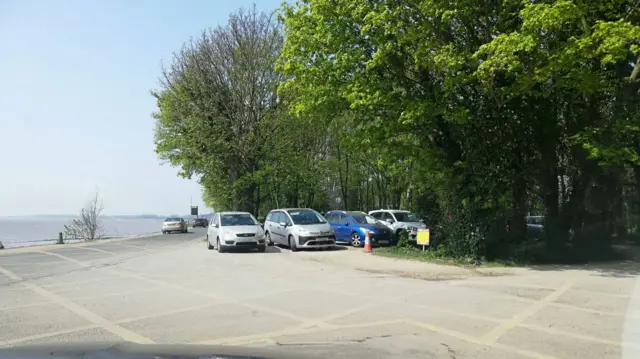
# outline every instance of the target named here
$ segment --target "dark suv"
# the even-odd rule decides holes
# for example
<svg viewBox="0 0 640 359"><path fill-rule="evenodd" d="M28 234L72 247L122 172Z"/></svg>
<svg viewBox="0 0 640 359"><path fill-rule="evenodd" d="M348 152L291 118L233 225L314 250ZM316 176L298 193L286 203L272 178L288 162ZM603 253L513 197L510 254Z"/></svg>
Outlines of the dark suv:
<svg viewBox="0 0 640 359"><path fill-rule="evenodd" d="M208 222L206 218L197 218L193 220L193 227L206 227L208 226Z"/></svg>

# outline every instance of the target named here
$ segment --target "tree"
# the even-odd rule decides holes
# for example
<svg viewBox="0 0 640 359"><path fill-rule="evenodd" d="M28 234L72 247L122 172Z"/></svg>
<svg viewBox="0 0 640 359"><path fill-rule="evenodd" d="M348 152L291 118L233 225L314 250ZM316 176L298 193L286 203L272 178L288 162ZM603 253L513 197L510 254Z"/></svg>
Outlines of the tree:
<svg viewBox="0 0 640 359"><path fill-rule="evenodd" d="M64 225L64 232L66 237L69 238L87 240L94 240L102 238L104 236L103 227L101 223L100 217L103 210L103 204L99 196L98 190L94 195L81 210L78 218L72 220L71 225Z"/></svg>
<svg viewBox="0 0 640 359"><path fill-rule="evenodd" d="M282 101L277 96L276 89L282 78L274 69L274 64L280 53L283 38L280 26L272 15L258 12L255 7L249 10L240 10L230 16L228 24L204 31L200 37L185 44L181 51L174 54L172 64L163 70L159 89L151 93L157 100L158 111L154 115L156 122L155 138L156 150L160 158L181 169L180 175L186 177L198 176L208 198L219 208L240 209L256 212L260 185L255 175L260 169L265 143L268 137L272 136L277 124L275 119Z"/></svg>
<svg viewBox="0 0 640 359"><path fill-rule="evenodd" d="M438 212L448 227L446 249L455 256L496 256L525 240L525 220L529 203L542 202L548 220L547 247L559 254L567 246L587 248L594 244L608 246L608 239L625 228L618 228L623 167L634 165L637 151L638 100L635 64L640 53L637 2L621 0L594 1L446 1L303 0L283 7L286 41L278 68L288 76L281 91L294 94L291 107L296 114L348 112L352 127L365 130L362 145L374 144L393 156L382 163L382 173L400 175L398 164L405 163L410 185L437 201ZM615 166L605 163L618 156ZM511 223L509 232L504 230L506 222Z"/></svg>

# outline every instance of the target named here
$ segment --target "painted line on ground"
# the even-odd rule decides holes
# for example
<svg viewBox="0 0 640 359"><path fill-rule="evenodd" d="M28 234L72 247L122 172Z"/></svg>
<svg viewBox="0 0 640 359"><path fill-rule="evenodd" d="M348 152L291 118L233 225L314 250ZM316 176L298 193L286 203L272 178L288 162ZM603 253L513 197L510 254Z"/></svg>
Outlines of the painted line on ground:
<svg viewBox="0 0 640 359"><path fill-rule="evenodd" d="M46 255L53 256L63 259L76 264L82 267L88 267L89 265L88 263L80 261L57 253L40 250L39 253L42 253Z"/></svg>
<svg viewBox="0 0 640 359"><path fill-rule="evenodd" d="M0 311L7 311L32 307L43 306L52 304L56 304L54 302L50 301L43 301L45 302L40 302L22 305L0 307ZM29 290L27 289L22 289L25 290Z"/></svg>
<svg viewBox="0 0 640 359"><path fill-rule="evenodd" d="M183 291L201 295L221 301L227 302L231 302L237 305L242 306L272 314L278 315L298 321L308 321L309 318L278 310L258 305L251 304L238 301L225 300L217 296L207 292L162 281L155 279L151 279L140 275L124 272L117 270L110 270L110 272L120 275L124 277L129 277L147 281L151 283L162 285Z"/></svg>
<svg viewBox="0 0 640 359"><path fill-rule="evenodd" d="M487 342L481 338L476 338L459 332L410 319L405 319L404 322L424 329L456 338L470 343L501 349L505 351L518 354L536 359L559 359L553 356L549 356L536 352L522 349L494 342Z"/></svg>
<svg viewBox="0 0 640 359"><path fill-rule="evenodd" d="M117 255L117 253L107 251L102 249L96 248L91 248L91 246L82 246L84 247L79 247L85 250L93 251L110 255Z"/></svg>
<svg viewBox="0 0 640 359"><path fill-rule="evenodd" d="M87 325L69 329L33 335L11 339L3 341L0 341L0 346L9 346L29 341L48 338L59 335L68 334L84 330L99 328L99 326L95 325Z"/></svg>
<svg viewBox="0 0 640 359"><path fill-rule="evenodd" d="M125 340L140 343L153 343L152 340L118 325L95 313L69 300L47 290L35 284L31 283L23 282L22 286L42 296L74 313L88 321L116 335ZM0 267L0 272L15 280L22 281L23 278L4 268Z"/></svg>
<svg viewBox="0 0 640 359"><path fill-rule="evenodd" d="M559 288L542 299L538 301L520 313L496 326L482 337L480 341L488 344L494 343L503 335L513 328L517 326L557 299L572 287L572 285L577 281L576 277L568 280Z"/></svg>

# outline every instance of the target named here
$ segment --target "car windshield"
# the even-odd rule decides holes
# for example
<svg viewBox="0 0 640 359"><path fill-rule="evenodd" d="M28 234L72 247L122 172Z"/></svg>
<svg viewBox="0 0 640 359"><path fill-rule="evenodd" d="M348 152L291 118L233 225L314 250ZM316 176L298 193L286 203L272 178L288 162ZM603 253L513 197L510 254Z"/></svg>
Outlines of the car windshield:
<svg viewBox="0 0 640 359"><path fill-rule="evenodd" d="M318 213L312 210L290 210L286 212L288 212L292 219L294 224L301 225L317 224L326 223L326 220Z"/></svg>
<svg viewBox="0 0 640 359"><path fill-rule="evenodd" d="M375 224L379 222L376 219L369 215L363 213L357 212L351 212L349 213L355 222L359 224Z"/></svg>
<svg viewBox="0 0 640 359"><path fill-rule="evenodd" d="M221 216L221 222L222 226L238 226L251 225L255 225L258 223L251 214L229 214Z"/></svg>
<svg viewBox="0 0 640 359"><path fill-rule="evenodd" d="M544 225L544 217L540 216L537 216L533 217L528 217L526 220L528 224L535 225Z"/></svg>
<svg viewBox="0 0 640 359"><path fill-rule="evenodd" d="M419 220L418 216L416 214L408 212L394 212L394 215L399 222L418 222Z"/></svg>
<svg viewBox="0 0 640 359"><path fill-rule="evenodd" d="M179 218L168 218L163 222L179 222L182 220Z"/></svg>

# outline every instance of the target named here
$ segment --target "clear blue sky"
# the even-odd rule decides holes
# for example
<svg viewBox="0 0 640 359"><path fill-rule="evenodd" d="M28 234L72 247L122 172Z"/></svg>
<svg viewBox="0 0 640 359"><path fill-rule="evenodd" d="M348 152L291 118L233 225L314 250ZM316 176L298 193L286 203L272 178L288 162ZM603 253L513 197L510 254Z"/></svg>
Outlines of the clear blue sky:
<svg viewBox="0 0 640 359"><path fill-rule="evenodd" d="M173 52L192 36L198 36L202 29L226 23L228 14L241 7L250 7L255 2L259 10L272 11L279 6L281 0L181 0L0 0L0 159L0 216L42 214L72 214L78 212L97 186L102 196L106 214L187 213L191 196L195 205L202 205L200 186L196 182L177 177L177 169L167 165L161 165L154 152L152 112L156 105L148 91L157 85L161 60L169 61Z"/></svg>

